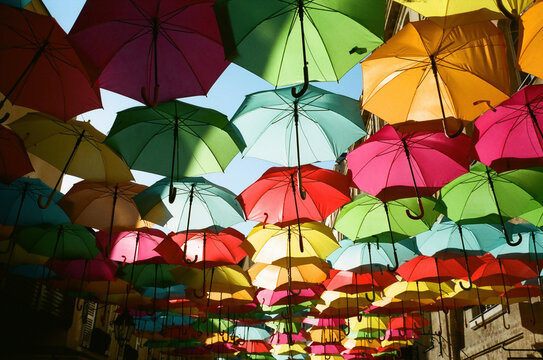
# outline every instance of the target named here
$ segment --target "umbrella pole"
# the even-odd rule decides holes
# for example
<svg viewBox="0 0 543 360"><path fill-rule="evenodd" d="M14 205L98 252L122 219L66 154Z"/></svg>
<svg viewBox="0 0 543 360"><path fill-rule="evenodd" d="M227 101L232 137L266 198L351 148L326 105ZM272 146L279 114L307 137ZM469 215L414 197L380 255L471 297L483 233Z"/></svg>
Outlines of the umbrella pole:
<svg viewBox="0 0 543 360"><path fill-rule="evenodd" d="M512 241L512 235L510 241L505 225L501 212L498 201L497 196L495 192L494 185L493 181L490 175L490 169L488 166L486 169L487 177L490 187L494 200L500 220L502 228L502 230L505 236L507 244L510 246L519 246L522 241L522 236L519 232L519 235L518 233L519 239L515 242Z"/></svg>
<svg viewBox="0 0 543 360"><path fill-rule="evenodd" d="M532 121L542 139L543 139L543 132L541 128L533 111L533 110L528 102L526 105L527 108ZM498 0L498 4L500 1L501 0Z"/></svg>
<svg viewBox="0 0 543 360"><path fill-rule="evenodd" d="M419 313L421 317L422 332L424 335L425 331L425 327L423 314L422 309L420 293L418 280L416 281L417 293L419 308Z"/></svg>
<svg viewBox="0 0 543 360"><path fill-rule="evenodd" d="M405 329L406 321L404 305L404 301L402 298L401 302L402 314L402 325L399 329L398 327L398 335L401 337L405 337L406 333Z"/></svg>
<svg viewBox="0 0 543 360"><path fill-rule="evenodd" d="M50 260L49 268L52 269L58 246L59 242L60 242L60 238L64 230L63 225L59 225L59 228L57 232L56 240L52 256ZM48 272L48 276L46 279L44 275L46 273L42 272L42 278L41 282L45 282L45 285L48 286L48 280L50 275L50 271ZM41 283L40 285L40 293L41 291Z"/></svg>
<svg viewBox="0 0 543 360"><path fill-rule="evenodd" d="M359 299L359 295L358 280L356 276L356 273L354 273L355 275L355 283L356 301L356 310L357 318L358 322L361 322L362 320L363 315L360 312ZM347 302L348 300L348 295L346 294Z"/></svg>
<svg viewBox="0 0 543 360"><path fill-rule="evenodd" d="M474 288L476 289L477 297L480 310L482 307L482 305L480 297L479 289L478 287ZM483 326L486 330L486 322L484 316L484 311L481 311L481 318Z"/></svg>
<svg viewBox="0 0 543 360"><path fill-rule="evenodd" d="M302 49L304 68L303 66L304 81L303 86L300 92L296 92L295 87L291 88L291 95L295 98L299 98L304 95L308 88L309 84L308 66L306 53L305 42L305 35L303 22L304 16L304 0L298 0L298 13L300 22L301 34Z"/></svg>
<svg viewBox="0 0 543 360"><path fill-rule="evenodd" d="M204 231L203 238L203 250L202 248L203 256L203 262L202 260L203 266L203 278L202 291L201 295L196 293L196 291L195 290L194 295L198 298L202 299L205 295L206 291L205 290L205 280L206 260L205 252L206 238L206 234ZM195 260L197 257L197 255L195 255Z"/></svg>
<svg viewBox="0 0 543 360"><path fill-rule="evenodd" d="M507 308L506 308L508 315L510 312L510 306L507 291L506 286L505 279L501 262L501 260L502 259L498 258L498 262L500 269L500 273L501 275L504 292L504 293L506 300L506 304Z"/></svg>
<svg viewBox="0 0 543 360"><path fill-rule="evenodd" d="M395 272L398 268L399 267L399 263L395 246L392 229L391 228L390 218L389 216L388 207L386 202L384 202L384 207L387 219L388 226L391 243L393 248L393 252L395 264L392 268L387 263L387 270L391 272Z"/></svg>
<svg viewBox="0 0 543 360"><path fill-rule="evenodd" d="M304 253L303 245L303 241L302 237L300 220L299 215L297 200L296 192L296 188L294 180L294 174L291 174L291 184L293 192L294 202L296 214L298 231L299 235L299 243L300 251ZM299 176L299 179L301 179L301 176ZM290 225L289 227L289 232L290 230Z"/></svg>
<svg viewBox="0 0 543 360"><path fill-rule="evenodd" d="M85 129L80 134L68 159L64 166L54 187L49 195L44 205L42 202L44 195L40 193L37 201L38 206L42 209L47 208L51 203L58 187L59 187L61 181L62 181L63 177L66 172L68 167L76 152L85 134Z"/></svg>
<svg viewBox="0 0 543 360"><path fill-rule="evenodd" d="M16 217L14 222L13 229L8 241L8 245L5 251L0 251L0 253L4 254L9 252L8 260L6 265L8 269L12 259L13 252L15 247L15 242L13 234L17 228L24 203L27 193L29 184L25 182L23 186L23 192L22 190L21 200L18 208Z"/></svg>
<svg viewBox="0 0 543 360"><path fill-rule="evenodd" d="M294 104L294 119L295 129L296 143L297 165L297 170L298 190L300 194L301 199L305 201L306 193L303 188L302 185L301 163L300 156L299 133L299 115L298 100L300 99L295 99Z"/></svg>
<svg viewBox="0 0 543 360"><path fill-rule="evenodd" d="M158 75L158 47L157 43L159 31L160 30L158 24L158 18L155 16L152 20L152 37L153 35L152 42L153 46L154 66L154 75L155 81L154 92L153 97L154 95L153 101L150 101L149 97L147 96L147 92L145 87L141 87L141 96L147 106L154 107L158 104L158 94L159 90Z"/></svg>
<svg viewBox="0 0 543 360"><path fill-rule="evenodd" d="M106 258L109 257L109 254L112 247L112 238L113 228L115 213L115 209L118 196L118 184L115 184L113 196L113 201L112 210L109 229L109 239L107 247L105 252Z"/></svg>
<svg viewBox="0 0 543 360"><path fill-rule="evenodd" d="M173 184L176 155L178 150L178 146L177 146L179 126L178 123L179 119L176 113L175 122L173 130L173 142L172 157L171 172L169 189L169 193L168 200L170 204L174 203L176 196L176 190Z"/></svg>
<svg viewBox="0 0 543 360"><path fill-rule="evenodd" d="M165 325L166 327L170 326L168 325L169 317L169 306L171 294L171 286L169 286L168 289L167 301L166 306L166 310Z"/></svg>
<svg viewBox="0 0 543 360"><path fill-rule="evenodd" d="M532 242L533 240L534 252L536 265L538 284L541 292L542 291L543 293L543 287L541 278L539 262L537 250L537 246L535 238L535 232L531 232Z"/></svg>
<svg viewBox="0 0 543 360"><path fill-rule="evenodd" d="M186 264L191 264L195 263L198 259L198 255L195 255L194 260L191 261L187 259L186 255L187 251L188 233L189 235L190 223L191 211L193 202L195 185L194 182L191 186L191 188L189 196L189 206L187 218L187 224L185 236L185 240L183 254L183 259ZM204 273L204 279L205 277L205 271Z"/></svg>
<svg viewBox="0 0 543 360"><path fill-rule="evenodd" d="M461 126L457 132L453 134L449 134L447 129L446 118L443 101L439 84L437 65L435 59L435 55L431 54L433 55L429 55L430 63L431 61L431 66L435 81L438 94L442 116L442 124L444 133L447 138L454 138L458 136L463 132L464 126L460 120L459 122Z"/></svg>
<svg viewBox="0 0 543 360"><path fill-rule="evenodd" d="M83 307L80 300L81 300L81 296L83 288L85 274L87 269L88 261L87 259L86 261L85 259L83 272L81 278L80 287L78 293L76 307L78 311L81 311Z"/></svg>
<svg viewBox="0 0 543 360"><path fill-rule="evenodd" d="M441 307L444 314L445 314L449 311L445 309L444 304L442 290L441 286L441 282L439 273L439 269L438 265L437 258L434 258L436 267L436 271L437 275L439 292L440 296Z"/></svg>
<svg viewBox="0 0 543 360"><path fill-rule="evenodd" d="M469 285L466 287L464 287L463 282L460 282L460 285L463 290L468 291L472 289L473 285L470 272L468 258L464 242L462 229L461 225L457 225L462 245L463 252L465 260L467 273L469 281Z"/></svg>
<svg viewBox="0 0 543 360"><path fill-rule="evenodd" d="M33 57L29 63L15 82L13 86L7 91L4 97L0 103L0 110L4 105L8 98L16 89L21 82L26 76L28 72L32 69L43 53L49 44L49 38L51 35L51 31L46 38L42 44L37 50ZM8 111L0 120L0 124L5 122L9 118L10 114Z"/></svg>
<svg viewBox="0 0 543 360"><path fill-rule="evenodd" d="M534 311L533 304L531 298L531 294L529 286L526 287L528 294L528 301L530 306L532 317L532 324L535 325L536 321L535 313Z"/></svg>
<svg viewBox="0 0 543 360"><path fill-rule="evenodd" d="M137 253L139 241L140 233L141 232L137 231L135 248L134 249L133 264L132 262L129 281L127 285L127 289L125 301L125 309L129 308L128 307L128 300L130 291L132 287L135 266L134 264L136 260Z"/></svg>
<svg viewBox="0 0 543 360"><path fill-rule="evenodd" d="M410 172L412 179L419 207L420 213L419 215L415 215L411 214L409 209L406 209L406 213L408 217L414 220L418 220L424 218L424 209L420 195L418 189L412 165L411 160L410 152L405 138L401 139L403 146L404 150L409 167Z"/></svg>
<svg viewBox="0 0 543 360"><path fill-rule="evenodd" d="M366 300L370 302L370 303L375 301L376 297L375 292L374 280L372 263L371 254L371 243L368 243L369 262L370 264L371 283L372 291L372 298L369 297L367 293L365 293ZM355 280L356 278L356 272L355 274Z"/></svg>

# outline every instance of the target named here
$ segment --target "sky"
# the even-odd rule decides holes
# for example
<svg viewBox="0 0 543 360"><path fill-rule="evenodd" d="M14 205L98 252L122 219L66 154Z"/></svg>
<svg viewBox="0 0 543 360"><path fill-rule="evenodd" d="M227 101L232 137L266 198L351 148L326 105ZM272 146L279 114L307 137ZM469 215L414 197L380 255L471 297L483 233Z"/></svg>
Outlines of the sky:
<svg viewBox="0 0 543 360"><path fill-rule="evenodd" d="M273 85L232 63L224 72L210 90L207 96L198 96L180 99L181 101L208 108L217 110L231 118L243 101L246 95L260 91L274 89ZM242 158L239 153L227 167L224 173L207 174L203 177L216 184L225 187L238 194L259 178L269 168L277 165L266 161L250 158ZM91 125L107 135L115 119L117 112L131 107L142 106L139 102L115 93L101 89L103 109L94 110L78 116L78 120L90 120ZM42 0L50 12L67 34L73 25L86 0ZM358 99L362 91L362 77L361 66L357 63L339 82L323 83L311 83L316 86L332 92ZM133 170L133 174L137 183L149 185L162 178L161 176ZM64 194L78 179L71 176L66 176L61 190ZM246 235L255 223L249 222L245 224L233 226ZM329 169L333 167L333 162L315 164Z"/></svg>

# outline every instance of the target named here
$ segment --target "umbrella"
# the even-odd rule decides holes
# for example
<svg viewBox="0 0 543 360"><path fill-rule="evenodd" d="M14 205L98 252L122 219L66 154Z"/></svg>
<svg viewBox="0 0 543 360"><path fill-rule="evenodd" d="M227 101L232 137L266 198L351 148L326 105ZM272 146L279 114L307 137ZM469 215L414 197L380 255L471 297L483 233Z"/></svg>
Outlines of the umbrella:
<svg viewBox="0 0 543 360"><path fill-rule="evenodd" d="M470 172L457 178L442 188L437 204L436 209L454 221L461 224L482 222L500 223L506 237L507 242L511 245L520 244L522 237L516 243L508 236L505 221L534 209L540 208L543 200L541 189L539 185L543 180L543 168L536 168L513 170L501 173L497 173L483 164L479 163L470 168Z"/></svg>
<svg viewBox="0 0 543 360"><path fill-rule="evenodd" d="M443 29L429 20L425 20L407 24L394 36L362 62L363 82L362 107L390 123L400 123L412 120L419 121L441 119L444 132L449 138L460 134L462 126L453 134L449 134L449 118L467 121L473 120L485 110L484 106L475 104L483 102L494 106L507 99L510 89L505 40L500 30L489 21L465 25L449 29ZM401 99L390 107L390 99L395 99L402 93Z"/></svg>
<svg viewBox="0 0 543 360"><path fill-rule="evenodd" d="M543 134L542 130L543 124L543 85L530 85L517 92L509 99L479 117L475 123L475 130L473 140L478 159L495 170L499 172L520 168L543 166Z"/></svg>
<svg viewBox="0 0 543 360"><path fill-rule="evenodd" d="M259 289L256 294L256 297L259 303L266 306L283 305L288 304L288 300L287 297L292 293L287 290L277 290ZM292 297L291 301L293 305L311 300L318 298L324 289L320 286L313 286L308 288L302 289L298 295Z"/></svg>
<svg viewBox="0 0 543 360"><path fill-rule="evenodd" d="M113 91L154 106L161 102L181 97L205 94L228 65L223 56L223 51L216 21L211 6L213 1L143 0L125 0L118 2L95 0L86 2L70 33L69 38L78 52L93 69L101 87Z"/></svg>
<svg viewBox="0 0 543 360"><path fill-rule="evenodd" d="M294 259L290 269L279 266L262 263L256 263L248 269L248 273L252 280L252 285L269 290L288 290L293 288L298 289L303 289L323 282L327 278L329 269L328 265L320 259L307 260L303 259Z"/></svg>
<svg viewBox="0 0 543 360"><path fill-rule="evenodd" d="M307 89L310 81L337 81L350 69L370 52L382 43L384 24L385 1L347 0L340 4L329 0L321 0L309 2L300 0L287 2L279 0L268 1L266 6L249 0L222 0L217 2L214 8L222 37L226 58L256 74L276 86L281 86L304 82L304 88L297 93L293 90L293 96L298 97L303 95ZM338 33L351 34L338 42Z"/></svg>
<svg viewBox="0 0 543 360"><path fill-rule="evenodd" d="M543 5L540 1L536 1L529 9L524 12L520 18L519 31L519 37L517 55L517 62L520 69L524 72L529 73L538 77L543 77L543 69L541 66L539 58L539 52L541 41L541 30L543 19L542 15Z"/></svg>
<svg viewBox="0 0 543 360"><path fill-rule="evenodd" d="M34 171L31 163L25 149L24 144L16 133L3 126L0 126L0 182L8 184L19 177Z"/></svg>
<svg viewBox="0 0 543 360"><path fill-rule="evenodd" d="M311 86L299 99L293 96L289 88L260 92L248 95L231 120L235 127L239 129L247 146L242 152L243 156L255 157L291 167L297 165L299 186L301 183L300 165L313 163L319 161L327 161L336 160L353 143L366 135L365 127L360 116L358 101ZM299 190L303 193L301 185Z"/></svg>
<svg viewBox="0 0 543 360"><path fill-rule="evenodd" d="M22 9L28 5L32 0L1 0L0 3L15 7Z"/></svg>
<svg viewBox="0 0 543 360"><path fill-rule="evenodd" d="M20 10L0 3L0 27L2 35L0 39L0 47L2 51L0 62L0 68L10 70L4 71L0 83L0 92L5 94L0 102L0 109L8 99L14 104L20 105L48 113L63 120L67 120L79 114L101 107L101 103L97 87L92 87L89 76L81 61L66 38L66 34L52 17L39 15L26 10ZM0 121L8 120L9 112Z"/></svg>
<svg viewBox="0 0 543 360"><path fill-rule="evenodd" d="M176 199L172 182L180 180L185 177L223 171L233 158L243 147L242 141L236 130L231 126L226 116L216 111L177 101L169 101L154 107L135 107L119 112L105 142L121 155L131 168L170 177L170 204Z"/></svg>
<svg viewBox="0 0 543 360"><path fill-rule="evenodd" d="M100 182L115 183L133 180L132 174L125 163L116 153L103 143L105 135L98 131L87 122L72 120L65 122L61 122L49 115L38 113L30 113L10 124L10 127L22 137L27 150L59 169L61 173L54 188L56 190L60 185L64 174L70 174L94 182ZM40 207L48 207L53 197L52 192L46 203L39 202Z"/></svg>
<svg viewBox="0 0 543 360"><path fill-rule="evenodd" d="M133 198L143 218L164 226L173 231L185 231L184 253L186 250L189 230L195 230L208 229L216 233L230 226L244 221L243 210L235 198L235 194L228 190L212 183L200 177L186 178L172 183L176 196L173 202L165 201L166 197L171 201L170 192L172 184L168 178L160 180L144 191Z"/></svg>
<svg viewBox="0 0 543 360"><path fill-rule="evenodd" d="M271 224L297 222L299 235L301 233L300 221L322 221L341 206L350 200L349 191L350 179L342 174L329 170L322 169L311 165L304 165L299 171L298 180L304 179L304 191L296 193L295 176L296 170L291 168L270 168L260 178L241 193L237 198L241 204L249 220L259 221ZM299 237L300 249L303 253L303 240Z"/></svg>
<svg viewBox="0 0 543 360"><path fill-rule="evenodd" d="M359 189L379 198L383 201L388 201L417 195L419 206L419 214L414 215L408 213L409 217L418 219L424 217L424 208L422 203L421 196L430 196L448 182L466 172L470 162L468 154L470 141L469 137L462 135L453 140L447 138L443 133L428 131L404 134L389 126L385 126L362 144L347 155L348 168L352 173L353 181Z"/></svg>
<svg viewBox="0 0 543 360"><path fill-rule="evenodd" d="M488 20L501 19L515 15L517 18L525 8L531 4L533 0L483 0L475 1L441 0L426 2L403 0L393 0L419 13L444 28L451 28L458 25Z"/></svg>
<svg viewBox="0 0 543 360"><path fill-rule="evenodd" d="M125 231L112 234L111 239L107 233L100 231L96 234L97 243L100 247L102 252L108 254L110 260L126 263L134 263L159 258L161 255L154 250L163 240L166 236L163 232L158 229L153 229L143 228L132 231Z"/></svg>
<svg viewBox="0 0 543 360"><path fill-rule="evenodd" d="M331 269L329 278L323 284L327 290L338 291L349 293L356 293L357 288L363 292L371 291L371 285L377 290L381 290L397 281L397 279L392 272L384 271L378 271L373 273L373 275L369 273L357 274L358 273L342 270Z"/></svg>

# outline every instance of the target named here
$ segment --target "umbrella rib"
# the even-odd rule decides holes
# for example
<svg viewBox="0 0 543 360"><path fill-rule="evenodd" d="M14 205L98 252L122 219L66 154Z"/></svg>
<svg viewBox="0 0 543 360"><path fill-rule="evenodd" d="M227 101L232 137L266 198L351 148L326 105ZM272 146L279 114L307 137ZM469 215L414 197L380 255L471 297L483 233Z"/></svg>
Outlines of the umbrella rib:
<svg viewBox="0 0 543 360"><path fill-rule="evenodd" d="M294 11L293 14L291 22L285 41L283 45L281 60L279 63L279 70L277 73L277 77L275 81L275 85L279 82L279 78L281 73L281 71L285 57L286 51L287 46L290 35L291 34L294 27L295 22L298 17L297 11Z"/></svg>

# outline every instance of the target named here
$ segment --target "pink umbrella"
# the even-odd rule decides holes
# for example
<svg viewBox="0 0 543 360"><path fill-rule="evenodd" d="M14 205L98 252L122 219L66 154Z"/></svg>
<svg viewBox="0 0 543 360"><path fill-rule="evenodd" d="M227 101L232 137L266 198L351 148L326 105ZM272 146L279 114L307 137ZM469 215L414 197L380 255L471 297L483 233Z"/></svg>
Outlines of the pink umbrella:
<svg viewBox="0 0 543 360"><path fill-rule="evenodd" d="M403 134L388 124L347 155L348 166L351 173L353 181L359 189L379 198L383 201L389 201L416 195L419 199L419 203L421 214L415 217L408 213L409 217L420 219L424 214L420 197L432 195L443 186L457 177L467 172L470 162L469 156L470 138L465 135L461 135L453 139L447 138L443 132L436 132L428 131Z"/></svg>
<svg viewBox="0 0 543 360"><path fill-rule="evenodd" d="M206 94L229 63L225 61L222 43L212 6L215 1L207 0L120 0L116 1L100 0L87 1L72 29L69 36L75 48L99 77L100 87L119 93L153 106L165 101L181 97Z"/></svg>
<svg viewBox="0 0 543 360"><path fill-rule="evenodd" d="M324 290L321 285L317 286L314 286L310 288L301 289L299 294L292 296L291 292L287 290L279 290L279 291L264 289L260 289L256 294L257 299L259 303L265 305L269 306L278 305L283 305L288 304L288 299L289 293L291 296L291 303L294 305L317 298L321 295Z"/></svg>
<svg viewBox="0 0 543 360"><path fill-rule="evenodd" d="M287 344L289 341L289 334L286 333L274 332L268 341L271 345L278 345ZM303 332L301 332L297 334L292 334L292 341L295 342L305 341L305 336L304 338Z"/></svg>
<svg viewBox="0 0 543 360"><path fill-rule="evenodd" d="M509 99L479 117L475 123L475 130L473 138L475 151L480 161L499 172L515 169L539 166L543 166L543 85L531 85L524 88L516 93Z"/></svg>
<svg viewBox="0 0 543 360"><path fill-rule="evenodd" d="M128 231L113 233L111 237L111 246L109 245L110 237L109 232L100 231L96 234L97 244L103 253L107 253L106 249L109 247L109 259L124 263L132 263L146 261L153 259L158 259L160 263L163 261L159 253L154 250L162 241L166 236L163 232L157 229L151 229L143 228L136 231Z"/></svg>
<svg viewBox="0 0 543 360"><path fill-rule="evenodd" d="M346 349L343 345L334 343L329 343L325 344L317 343L313 342L309 347L308 345L305 349L307 353L316 354L328 354L326 355L335 354L339 354Z"/></svg>
<svg viewBox="0 0 543 360"><path fill-rule="evenodd" d="M313 326L324 327L337 327L346 323L344 319L332 318L304 318L302 322L306 324L309 324Z"/></svg>

